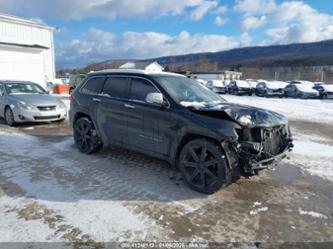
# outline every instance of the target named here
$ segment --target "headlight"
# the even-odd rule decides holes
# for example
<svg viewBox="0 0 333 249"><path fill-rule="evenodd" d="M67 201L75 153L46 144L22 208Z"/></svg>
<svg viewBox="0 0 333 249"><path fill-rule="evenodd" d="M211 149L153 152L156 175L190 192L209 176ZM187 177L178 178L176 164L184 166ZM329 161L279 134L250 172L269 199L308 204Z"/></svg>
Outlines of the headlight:
<svg viewBox="0 0 333 249"><path fill-rule="evenodd" d="M252 117L249 115L244 115L240 117L237 120L241 125L249 127L253 125Z"/></svg>
<svg viewBox="0 0 333 249"><path fill-rule="evenodd" d="M18 107L25 110L34 110L35 108L35 107L31 105L26 103L27 102L21 101L18 102Z"/></svg>
<svg viewBox="0 0 333 249"><path fill-rule="evenodd" d="M59 109L66 109L66 107L64 103L60 101L57 106Z"/></svg>

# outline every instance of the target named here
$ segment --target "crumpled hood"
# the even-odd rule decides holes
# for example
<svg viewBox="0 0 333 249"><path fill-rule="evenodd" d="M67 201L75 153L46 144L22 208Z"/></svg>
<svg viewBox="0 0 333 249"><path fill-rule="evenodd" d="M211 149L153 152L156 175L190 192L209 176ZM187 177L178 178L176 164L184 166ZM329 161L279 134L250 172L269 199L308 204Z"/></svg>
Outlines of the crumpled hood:
<svg viewBox="0 0 333 249"><path fill-rule="evenodd" d="M287 118L280 114L275 112L259 108L248 106L234 104L225 102L220 104L211 106L207 105L202 105L188 106L189 109L195 112L205 115L211 116L219 119L219 112L226 114L233 120L242 126L253 127L269 127L288 124ZM224 115L221 115L222 119Z"/></svg>
<svg viewBox="0 0 333 249"><path fill-rule="evenodd" d="M22 101L28 104L35 106L51 106L58 105L60 101L55 97L48 94L14 94L9 97L16 101Z"/></svg>

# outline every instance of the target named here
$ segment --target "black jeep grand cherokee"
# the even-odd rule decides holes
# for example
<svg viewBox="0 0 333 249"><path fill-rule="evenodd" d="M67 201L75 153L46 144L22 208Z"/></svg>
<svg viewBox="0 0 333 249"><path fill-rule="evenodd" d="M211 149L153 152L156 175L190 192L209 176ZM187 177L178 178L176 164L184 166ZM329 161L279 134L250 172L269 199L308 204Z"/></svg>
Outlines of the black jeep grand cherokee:
<svg viewBox="0 0 333 249"><path fill-rule="evenodd" d="M256 108L228 103L221 97L195 81L177 74L165 73L149 73L138 70L110 70L90 73L82 84L73 92L70 111L71 123L74 129L74 139L77 147L81 152L89 154L96 152L101 149L103 145L112 145L119 146L166 160L170 163L178 166L189 186L197 191L209 194L231 183L233 179L242 174L251 175L284 158L293 146L288 121L280 114Z"/></svg>

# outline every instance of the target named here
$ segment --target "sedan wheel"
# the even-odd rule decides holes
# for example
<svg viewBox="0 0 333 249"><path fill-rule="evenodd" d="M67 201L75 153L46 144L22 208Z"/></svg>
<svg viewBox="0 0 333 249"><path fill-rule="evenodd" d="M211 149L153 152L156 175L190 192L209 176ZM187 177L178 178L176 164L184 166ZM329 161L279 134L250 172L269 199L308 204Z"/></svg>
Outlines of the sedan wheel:
<svg viewBox="0 0 333 249"><path fill-rule="evenodd" d="M221 147L216 144L205 139L197 139L192 141L185 145L181 152L179 162L179 167L183 175L186 180L188 185L193 189L199 192L207 194L211 194L215 192L222 187L230 184L231 180L231 173L228 167L224 152L223 152Z"/></svg>
<svg viewBox="0 0 333 249"><path fill-rule="evenodd" d="M76 146L79 150L81 152L86 154L90 154L98 152L102 147L102 143L100 139L97 134L92 122L87 118L84 117L79 119L75 122L74 129L74 139Z"/></svg>
<svg viewBox="0 0 333 249"><path fill-rule="evenodd" d="M13 126L15 125L15 121L13 112L11 108L9 107L7 107L5 111L5 118L6 122L9 126Z"/></svg>

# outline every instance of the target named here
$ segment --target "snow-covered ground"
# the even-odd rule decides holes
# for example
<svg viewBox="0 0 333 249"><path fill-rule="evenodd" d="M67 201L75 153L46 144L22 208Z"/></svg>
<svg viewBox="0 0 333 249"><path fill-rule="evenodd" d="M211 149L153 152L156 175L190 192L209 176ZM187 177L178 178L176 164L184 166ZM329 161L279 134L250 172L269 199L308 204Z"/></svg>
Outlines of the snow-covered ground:
<svg viewBox="0 0 333 249"><path fill-rule="evenodd" d="M295 120L315 122L326 123L333 123L333 100L322 100L318 99L314 100L309 99L303 100L304 99L269 98L265 98L253 96L245 96L223 95L223 98L230 102L262 108L278 112L284 115L291 120Z"/></svg>

